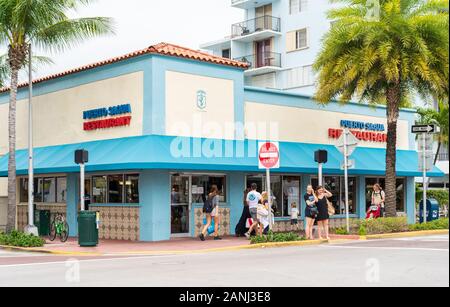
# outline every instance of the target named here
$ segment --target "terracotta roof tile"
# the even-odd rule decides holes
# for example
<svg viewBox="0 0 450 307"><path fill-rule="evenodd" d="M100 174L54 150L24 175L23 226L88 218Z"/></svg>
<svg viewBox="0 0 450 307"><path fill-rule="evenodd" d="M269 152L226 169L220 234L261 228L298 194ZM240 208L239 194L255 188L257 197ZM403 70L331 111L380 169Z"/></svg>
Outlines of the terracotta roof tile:
<svg viewBox="0 0 450 307"><path fill-rule="evenodd" d="M132 58L148 54L157 54L165 56L170 56L189 59L199 61L245 69L248 68L248 64L246 63L236 61L229 59L216 56L203 52L176 45L167 43L161 43L121 56L87 65L37 79L32 82L36 84L73 74L99 67L126 60ZM0 89L1 94L10 90L9 86ZM19 84L19 88L28 86L28 82Z"/></svg>

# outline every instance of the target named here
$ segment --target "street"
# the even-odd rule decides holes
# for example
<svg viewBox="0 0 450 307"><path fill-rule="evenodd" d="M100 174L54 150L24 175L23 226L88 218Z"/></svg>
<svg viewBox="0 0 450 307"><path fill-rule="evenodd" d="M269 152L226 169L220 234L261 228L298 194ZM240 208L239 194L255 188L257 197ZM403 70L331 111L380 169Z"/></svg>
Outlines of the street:
<svg viewBox="0 0 450 307"><path fill-rule="evenodd" d="M347 286L436 286L449 287L449 235L400 239L349 242L318 246L247 250L177 255L110 257L87 257L77 258L39 254L18 253L0 250L0 286L155 286L168 287L175 286L186 287L239 287L324 286L336 287Z"/></svg>

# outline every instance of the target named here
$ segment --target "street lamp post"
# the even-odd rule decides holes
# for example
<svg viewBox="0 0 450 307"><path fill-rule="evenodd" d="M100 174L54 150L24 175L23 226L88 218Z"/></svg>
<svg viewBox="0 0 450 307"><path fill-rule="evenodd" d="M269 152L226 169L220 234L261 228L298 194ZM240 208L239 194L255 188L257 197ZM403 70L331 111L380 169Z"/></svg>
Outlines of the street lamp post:
<svg viewBox="0 0 450 307"><path fill-rule="evenodd" d="M25 233L35 235L33 236L38 236L38 230L34 223L34 176L33 153L33 124L32 101L33 92L32 73L32 51L31 44L29 44L28 57L29 55L29 92L28 117L29 115L28 122L28 172L29 176L28 177L28 224L25 229Z"/></svg>

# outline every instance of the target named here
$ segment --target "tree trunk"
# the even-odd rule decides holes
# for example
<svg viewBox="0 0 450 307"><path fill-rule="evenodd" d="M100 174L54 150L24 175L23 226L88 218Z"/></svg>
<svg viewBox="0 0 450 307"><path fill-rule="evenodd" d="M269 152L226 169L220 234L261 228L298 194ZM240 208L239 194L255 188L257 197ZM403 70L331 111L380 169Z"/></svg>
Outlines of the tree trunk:
<svg viewBox="0 0 450 307"><path fill-rule="evenodd" d="M16 188L17 187L16 180L16 159L15 155L16 143L16 101L17 97L18 75L18 70L12 69L11 76L11 88L10 92L9 115L9 149L8 172L8 208L7 221L6 232L9 233L16 228Z"/></svg>
<svg viewBox="0 0 450 307"><path fill-rule="evenodd" d="M18 77L19 71L23 65L27 55L28 49L27 45L22 45L15 48L9 45L8 54L9 65L11 70L11 82L9 108L9 149L8 172L8 209L6 231L9 233L16 228L16 191L17 187L16 178L16 157L15 153L16 147L16 105L17 99Z"/></svg>
<svg viewBox="0 0 450 307"><path fill-rule="evenodd" d="M388 132L386 156L386 188L385 186L386 198L385 207L386 213L386 217L397 217L396 202L397 198L396 183L397 179L396 175L397 143L397 126L398 122L401 97L401 90L399 84L394 84L389 87L387 91L387 112Z"/></svg>

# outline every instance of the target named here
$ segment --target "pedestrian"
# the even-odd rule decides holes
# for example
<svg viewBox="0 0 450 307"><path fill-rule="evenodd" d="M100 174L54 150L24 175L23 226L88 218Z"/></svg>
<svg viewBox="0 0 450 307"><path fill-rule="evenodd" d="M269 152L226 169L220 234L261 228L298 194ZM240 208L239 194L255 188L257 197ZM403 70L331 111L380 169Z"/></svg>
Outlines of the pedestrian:
<svg viewBox="0 0 450 307"><path fill-rule="evenodd" d="M269 196L267 192L264 192L261 194L262 198L259 205L258 206L258 219L260 223L259 228L259 234L260 236L264 235L262 234L267 235L270 229L269 210Z"/></svg>
<svg viewBox="0 0 450 307"><path fill-rule="evenodd" d="M308 185L306 195L305 193L304 198L306 205L305 213L306 221L306 229L305 231L307 240L314 240L313 230L315 222L315 220L318 214L318 210L317 205L318 200L313 188L312 185Z"/></svg>
<svg viewBox="0 0 450 307"><path fill-rule="evenodd" d="M243 211L240 219L239 222L236 227L235 232L237 237L241 237L245 236L245 235L249 229L248 227L247 229L247 221L252 218L251 217L249 207L247 201L247 199L248 193L252 190L248 188L244 191L243 206Z"/></svg>
<svg viewBox="0 0 450 307"><path fill-rule="evenodd" d="M375 184L373 188L373 191L371 199L373 201L371 201L373 206L378 206L380 209L380 217L384 217L385 213L385 201L386 197L385 193L379 184Z"/></svg>
<svg viewBox="0 0 450 307"><path fill-rule="evenodd" d="M219 199L220 201L219 194L220 194L217 185L212 185L210 193L205 201L204 210L205 215L206 213L206 223L200 236L201 241L205 241L205 236L207 235L208 229L211 225L214 220L214 240L222 240L219 235L220 212L219 211Z"/></svg>
<svg viewBox="0 0 450 307"><path fill-rule="evenodd" d="M259 226L258 213L258 206L262 198L262 195L257 191L258 187L256 183L253 183L251 187L251 191L249 192L247 196L247 200L246 200L249 207L250 214L253 221L253 223L249 230L245 235L247 238L251 238L251 234L255 229L257 232Z"/></svg>
<svg viewBox="0 0 450 307"><path fill-rule="evenodd" d="M317 202L318 214L316 219L318 223L319 240L323 240L323 233L325 236L326 240L330 240L329 233L329 221L330 217L329 210L329 199L334 195L327 190L323 187L319 186L316 191Z"/></svg>
<svg viewBox="0 0 450 307"><path fill-rule="evenodd" d="M295 202L294 201L291 205L291 226L295 226L295 227L298 231L298 219L300 214L299 213L299 209L297 207L297 203Z"/></svg>

